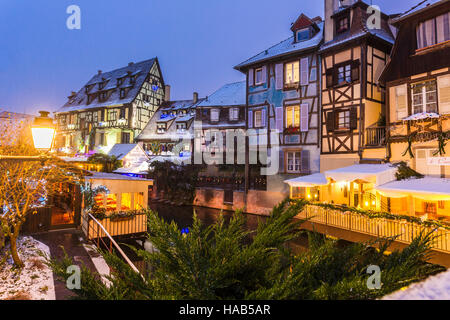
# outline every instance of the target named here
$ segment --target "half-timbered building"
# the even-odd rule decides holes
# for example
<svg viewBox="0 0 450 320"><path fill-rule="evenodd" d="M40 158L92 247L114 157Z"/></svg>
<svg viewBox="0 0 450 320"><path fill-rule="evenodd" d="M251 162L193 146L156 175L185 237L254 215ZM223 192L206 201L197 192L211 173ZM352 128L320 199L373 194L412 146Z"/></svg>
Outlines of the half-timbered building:
<svg viewBox="0 0 450 320"><path fill-rule="evenodd" d="M389 157L391 161L408 161L411 167L425 175L443 176L450 177L450 145L445 145L450 136L450 1L438 1L428 6L424 5L396 18L392 22L398 29L398 37L393 50L390 61L381 78L386 84L388 99L388 110L387 115L389 142Z"/></svg>
<svg viewBox="0 0 450 320"><path fill-rule="evenodd" d="M197 105L204 100L199 98L198 93L194 93L192 100L165 101L147 124L142 132L137 136L136 140L144 149L153 161L173 161L179 163L186 161L190 163L193 145L194 123L196 109Z"/></svg>
<svg viewBox="0 0 450 320"><path fill-rule="evenodd" d="M56 114L58 133L56 146L59 151L69 154L95 152L101 151L106 153L117 143L127 144L132 142L143 129L161 104L165 100L166 88L157 57L137 63L130 63L125 67L108 72L98 71L78 92L74 92L68 97L68 101Z"/></svg>
<svg viewBox="0 0 450 320"><path fill-rule="evenodd" d="M275 143L279 146L279 169L277 175L267 177L267 189L277 193L286 195L288 191L284 188L283 181L286 177L294 175L308 174L312 172L318 172L320 168L320 138L320 64L318 50L323 40L323 22L320 16L312 19L302 13L291 26L291 37L265 50L234 67L247 75L247 128L255 130L256 134L261 130L266 130L268 139L249 139L250 147L250 152L256 152L256 148L263 148L266 143L269 150ZM272 130L276 130L279 134L279 141L272 141L268 133ZM278 197L274 197L274 201L278 201Z"/></svg>
<svg viewBox="0 0 450 320"><path fill-rule="evenodd" d="M378 79L386 64L394 41L394 35L388 23L389 17L380 11L379 15L367 4L361 1L349 0L325 0L325 22L324 43L321 47L320 51L322 63L322 76L321 157L320 156L321 172L361 162L372 163L380 163L386 160L385 120L385 97L384 88L378 83Z"/></svg>

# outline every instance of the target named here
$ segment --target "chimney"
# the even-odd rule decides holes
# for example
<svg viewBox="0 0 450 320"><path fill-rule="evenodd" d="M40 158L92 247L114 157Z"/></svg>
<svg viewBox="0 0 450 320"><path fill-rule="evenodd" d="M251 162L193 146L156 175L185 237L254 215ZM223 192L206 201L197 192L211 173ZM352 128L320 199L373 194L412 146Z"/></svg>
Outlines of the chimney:
<svg viewBox="0 0 450 320"><path fill-rule="evenodd" d="M129 61L128 66L132 66L134 63L135 62L130 62Z"/></svg>
<svg viewBox="0 0 450 320"><path fill-rule="evenodd" d="M170 101L171 86L169 85L165 85L165 96L164 100L166 101Z"/></svg>
<svg viewBox="0 0 450 320"><path fill-rule="evenodd" d="M102 74L102 70L98 70L98 75L101 75Z"/></svg>
<svg viewBox="0 0 450 320"><path fill-rule="evenodd" d="M334 32L334 26L333 19L330 17L339 9L340 5L340 0L324 0L325 2L324 6L325 10L325 14L324 17L325 19L324 42L327 42L333 40Z"/></svg>
<svg viewBox="0 0 450 320"><path fill-rule="evenodd" d="M193 94L193 102L194 104L198 102L198 94L199 93L195 92Z"/></svg>

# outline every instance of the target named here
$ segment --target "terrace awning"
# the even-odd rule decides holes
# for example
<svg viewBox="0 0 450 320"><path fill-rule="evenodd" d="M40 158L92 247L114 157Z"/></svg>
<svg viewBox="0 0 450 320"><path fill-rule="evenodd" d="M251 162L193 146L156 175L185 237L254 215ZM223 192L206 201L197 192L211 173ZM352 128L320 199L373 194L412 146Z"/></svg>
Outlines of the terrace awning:
<svg viewBox="0 0 450 320"><path fill-rule="evenodd" d="M373 183L377 186L390 182L396 179L395 174L398 169L390 164L357 164L350 166L324 172L325 177L329 178L337 182L341 182L345 181L349 182L353 181L360 180L364 181L368 183Z"/></svg>
<svg viewBox="0 0 450 320"><path fill-rule="evenodd" d="M320 173L304 176L303 176L293 179L283 181L291 187L313 187L317 186L326 185L328 184L328 181L324 174Z"/></svg>
<svg viewBox="0 0 450 320"><path fill-rule="evenodd" d="M380 194L386 197L397 198L411 196L420 199L430 201L450 201L450 180L448 179L430 177L426 177L421 179L411 179L399 181L395 181L384 184L375 188Z"/></svg>

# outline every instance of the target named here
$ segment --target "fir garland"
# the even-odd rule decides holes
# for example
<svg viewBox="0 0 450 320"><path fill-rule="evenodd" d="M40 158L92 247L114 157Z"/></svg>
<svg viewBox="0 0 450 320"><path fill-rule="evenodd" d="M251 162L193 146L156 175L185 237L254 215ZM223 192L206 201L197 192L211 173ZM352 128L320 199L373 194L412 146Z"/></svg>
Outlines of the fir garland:
<svg viewBox="0 0 450 320"><path fill-rule="evenodd" d="M346 207L337 205L321 203L313 203L313 202L301 199L302 200L291 200L291 204L292 203L314 206L344 212L350 212L355 213L361 215L370 219L382 219L398 221L403 221L416 224L424 227L437 228L442 228L446 230L450 230L450 226L435 220L428 220L424 221L419 218L406 215L399 215L386 212L369 210L365 210L353 207Z"/></svg>

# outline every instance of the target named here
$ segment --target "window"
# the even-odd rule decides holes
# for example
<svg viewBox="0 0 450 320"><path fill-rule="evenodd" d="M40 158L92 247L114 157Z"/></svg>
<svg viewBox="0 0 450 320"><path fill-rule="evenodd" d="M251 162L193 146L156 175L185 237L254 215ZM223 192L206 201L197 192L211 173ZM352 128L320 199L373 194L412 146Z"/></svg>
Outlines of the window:
<svg viewBox="0 0 450 320"><path fill-rule="evenodd" d="M359 64L359 60L354 60L356 61L351 61L347 62L337 65L333 68L328 69L326 72L326 83L327 87L337 86L351 83L359 80L359 71L360 73Z"/></svg>
<svg viewBox="0 0 450 320"><path fill-rule="evenodd" d="M229 120L231 121L235 121L239 120L239 108L230 108L229 113Z"/></svg>
<svg viewBox="0 0 450 320"><path fill-rule="evenodd" d="M437 113L437 88L436 81L432 80L426 82L413 84L411 89L412 91L412 96L413 114L423 113L424 112L433 113Z"/></svg>
<svg viewBox="0 0 450 320"><path fill-rule="evenodd" d="M258 111L254 111L254 119L255 117L254 126L257 127L262 127L263 125L262 114L262 110L256 110Z"/></svg>
<svg viewBox="0 0 450 320"><path fill-rule="evenodd" d="M289 63L288 62L285 66L285 83L286 85L290 85L295 84L299 82L299 62L297 61Z"/></svg>
<svg viewBox="0 0 450 320"><path fill-rule="evenodd" d="M177 126L177 131L179 132L183 132L185 131L187 127L186 123L178 123Z"/></svg>
<svg viewBox="0 0 450 320"><path fill-rule="evenodd" d="M296 38L297 42L299 42L307 40L310 38L310 32L309 28L305 28L307 29L302 29L297 31Z"/></svg>
<svg viewBox="0 0 450 320"><path fill-rule="evenodd" d="M120 89L120 98L122 99L126 97L126 89Z"/></svg>
<svg viewBox="0 0 450 320"><path fill-rule="evenodd" d="M428 202L423 202L424 212L430 214L436 214L437 212L437 207L436 203Z"/></svg>
<svg viewBox="0 0 450 320"><path fill-rule="evenodd" d="M211 109L210 114L210 115L211 122L218 122L219 120L219 115L220 111L217 109Z"/></svg>
<svg viewBox="0 0 450 320"><path fill-rule="evenodd" d="M337 113L336 122L336 128L337 130L344 129L349 129L350 127L350 111L346 110L348 111L342 111Z"/></svg>
<svg viewBox="0 0 450 320"><path fill-rule="evenodd" d="M339 34L344 32L348 30L349 28L349 20L348 16L341 18L337 20L336 27L336 33Z"/></svg>
<svg viewBox="0 0 450 320"><path fill-rule="evenodd" d="M301 170L301 152L299 151L293 151L291 152L287 152L286 154L287 162L287 166L286 171L289 173L299 173Z"/></svg>
<svg viewBox="0 0 450 320"><path fill-rule="evenodd" d="M158 123L157 126L157 133L164 133L166 130L166 124L164 123Z"/></svg>
<svg viewBox="0 0 450 320"><path fill-rule="evenodd" d="M256 85L264 83L263 82L263 69L261 68L257 68L259 69L255 69L255 83Z"/></svg>
<svg viewBox="0 0 450 320"><path fill-rule="evenodd" d="M117 111L114 109L110 110L108 110L108 121L115 121L117 118Z"/></svg>
<svg viewBox="0 0 450 320"><path fill-rule="evenodd" d="M450 22L449 24L450 16L450 12L444 14L429 20L424 21L418 25L416 30L417 42L417 49L421 49L441 43L445 42L450 40Z"/></svg>
<svg viewBox="0 0 450 320"><path fill-rule="evenodd" d="M337 82L338 86L339 85L346 83L350 83L351 81L351 65L349 64L344 66L338 67Z"/></svg>
<svg viewBox="0 0 450 320"><path fill-rule="evenodd" d="M126 114L125 110L126 112L125 108L121 108L120 110L120 114L119 118L122 119L126 118Z"/></svg>
<svg viewBox="0 0 450 320"><path fill-rule="evenodd" d="M130 133L124 132L122 132L121 137L121 143L124 144L129 144L130 142Z"/></svg>
<svg viewBox="0 0 450 320"><path fill-rule="evenodd" d="M290 127L297 128L300 126L300 106L289 106L287 107L286 108L286 128L292 128Z"/></svg>

